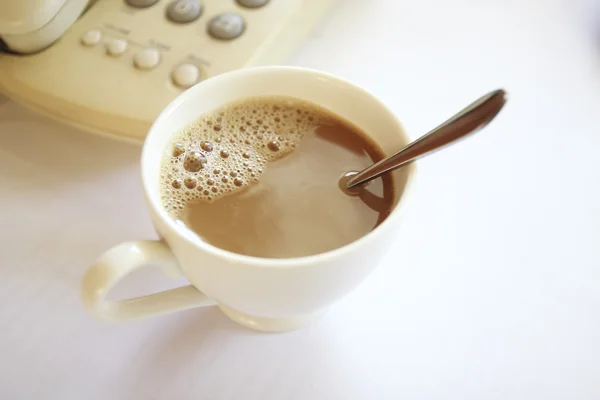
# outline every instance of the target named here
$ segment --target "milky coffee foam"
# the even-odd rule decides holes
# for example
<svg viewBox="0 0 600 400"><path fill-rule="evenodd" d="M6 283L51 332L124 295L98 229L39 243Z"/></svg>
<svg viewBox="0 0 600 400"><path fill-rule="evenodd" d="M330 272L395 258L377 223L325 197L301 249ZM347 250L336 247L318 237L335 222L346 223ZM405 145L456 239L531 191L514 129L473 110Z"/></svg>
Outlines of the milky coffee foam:
<svg viewBox="0 0 600 400"><path fill-rule="evenodd" d="M203 115L174 135L167 146L161 166L160 189L162 203L168 213L177 218L188 201L212 201L222 196L231 194L245 188L259 180L269 162L280 158L292 152L306 134L315 129L322 121L325 116L318 108L310 103L286 97L269 97L248 99L231 104Z"/></svg>

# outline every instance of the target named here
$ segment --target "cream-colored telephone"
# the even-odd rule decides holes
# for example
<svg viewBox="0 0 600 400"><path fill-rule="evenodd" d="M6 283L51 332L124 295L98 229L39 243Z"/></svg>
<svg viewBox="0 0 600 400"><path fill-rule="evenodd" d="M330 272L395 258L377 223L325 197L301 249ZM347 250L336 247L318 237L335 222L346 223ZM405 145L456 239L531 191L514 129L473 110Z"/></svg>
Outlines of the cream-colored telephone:
<svg viewBox="0 0 600 400"><path fill-rule="evenodd" d="M42 113L88 130L134 141L142 141L152 122L164 106L185 89L208 77L234 69L280 62L309 31L332 4L332 0L0 0L0 37L3 49L0 53L0 92Z"/></svg>

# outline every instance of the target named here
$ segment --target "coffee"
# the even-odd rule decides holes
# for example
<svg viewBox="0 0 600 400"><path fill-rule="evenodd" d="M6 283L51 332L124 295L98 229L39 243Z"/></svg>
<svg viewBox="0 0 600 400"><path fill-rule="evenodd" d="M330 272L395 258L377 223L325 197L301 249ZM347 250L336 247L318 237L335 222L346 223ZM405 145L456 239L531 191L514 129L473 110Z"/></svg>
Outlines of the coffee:
<svg viewBox="0 0 600 400"><path fill-rule="evenodd" d="M355 241L375 228L390 214L394 202L394 188L390 175L373 181L356 196L349 196L340 190L337 183L343 174L352 170L360 170L383 158L383 153L376 144L355 126L317 105L288 97L249 98L229 105L202 116L174 135L167 147L161 167L160 188L163 206L172 217L198 235L204 241L225 250L254 257L281 258L307 256L335 249Z"/></svg>

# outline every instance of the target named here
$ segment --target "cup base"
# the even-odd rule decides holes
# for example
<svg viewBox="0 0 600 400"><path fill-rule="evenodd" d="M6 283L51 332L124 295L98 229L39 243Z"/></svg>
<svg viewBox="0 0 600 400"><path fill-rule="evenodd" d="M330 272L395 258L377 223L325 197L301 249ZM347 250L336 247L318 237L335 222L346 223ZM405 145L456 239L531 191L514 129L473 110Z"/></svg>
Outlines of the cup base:
<svg viewBox="0 0 600 400"><path fill-rule="evenodd" d="M233 321L243 326L256 331L274 333L292 331L300 328L313 322L318 319L323 315L325 310L321 310L308 314L304 314L289 318L271 318L254 316L248 315L222 305L218 306L225 315Z"/></svg>

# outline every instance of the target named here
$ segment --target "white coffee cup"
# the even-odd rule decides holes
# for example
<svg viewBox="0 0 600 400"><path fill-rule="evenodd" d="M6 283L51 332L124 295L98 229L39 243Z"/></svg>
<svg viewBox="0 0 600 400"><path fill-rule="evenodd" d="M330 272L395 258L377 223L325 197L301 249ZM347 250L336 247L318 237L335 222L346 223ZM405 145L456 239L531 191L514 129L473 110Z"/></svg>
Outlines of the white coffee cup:
<svg viewBox="0 0 600 400"><path fill-rule="evenodd" d="M128 321L197 307L217 306L232 320L250 328L262 331L283 331L295 329L315 319L333 303L356 288L374 269L394 241L396 231L401 222L401 204L414 173L413 163L392 173L396 190L395 206L388 218L375 229L355 242L325 253L300 258L274 259L252 257L233 253L210 245L172 219L163 208L159 196L159 171L165 147L175 132L204 113L229 103L248 97L271 95L294 97L316 103L361 128L388 154L396 152L409 142L399 120L381 101L363 89L343 79L319 71L290 67L257 67L226 73L206 80L185 91L163 110L150 129L144 144L141 162L142 176L146 199L154 226L162 241L145 240L120 244L104 253L88 270L82 282L82 298L87 309L96 316L106 321ZM111 288L129 273L150 263L160 265L168 276L185 275L191 285L124 301L107 301L105 297Z"/></svg>

